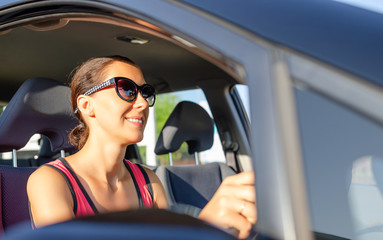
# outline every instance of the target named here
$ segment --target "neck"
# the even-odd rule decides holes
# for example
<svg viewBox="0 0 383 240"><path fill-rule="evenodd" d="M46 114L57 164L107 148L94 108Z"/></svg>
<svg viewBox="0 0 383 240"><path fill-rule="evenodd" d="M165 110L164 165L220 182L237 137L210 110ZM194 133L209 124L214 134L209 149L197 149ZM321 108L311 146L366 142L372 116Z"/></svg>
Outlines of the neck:
<svg viewBox="0 0 383 240"><path fill-rule="evenodd" d="M126 149L126 146L115 144L117 143L108 143L97 141L93 141L89 138L87 142L84 146L79 152L67 158L79 169L79 170L87 175L108 183L112 184L126 177L126 170L125 166L123 162Z"/></svg>

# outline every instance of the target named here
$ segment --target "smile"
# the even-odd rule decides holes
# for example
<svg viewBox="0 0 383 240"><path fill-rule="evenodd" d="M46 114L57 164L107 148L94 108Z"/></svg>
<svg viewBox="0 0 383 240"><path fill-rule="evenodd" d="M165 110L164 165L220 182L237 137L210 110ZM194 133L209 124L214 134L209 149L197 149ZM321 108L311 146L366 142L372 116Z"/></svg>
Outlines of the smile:
<svg viewBox="0 0 383 240"><path fill-rule="evenodd" d="M127 120L134 123L138 123L142 124L143 122L144 121L140 119L130 118L125 119Z"/></svg>

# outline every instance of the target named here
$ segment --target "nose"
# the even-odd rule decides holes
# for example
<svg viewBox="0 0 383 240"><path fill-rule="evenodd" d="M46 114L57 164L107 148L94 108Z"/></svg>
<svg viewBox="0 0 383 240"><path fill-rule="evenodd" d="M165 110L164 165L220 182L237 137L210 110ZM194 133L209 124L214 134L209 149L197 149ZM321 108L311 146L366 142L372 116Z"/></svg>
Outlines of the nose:
<svg viewBox="0 0 383 240"><path fill-rule="evenodd" d="M144 108L144 109L149 107L149 104L146 99L142 96L140 90L137 95L137 97L135 101L135 104L137 108Z"/></svg>

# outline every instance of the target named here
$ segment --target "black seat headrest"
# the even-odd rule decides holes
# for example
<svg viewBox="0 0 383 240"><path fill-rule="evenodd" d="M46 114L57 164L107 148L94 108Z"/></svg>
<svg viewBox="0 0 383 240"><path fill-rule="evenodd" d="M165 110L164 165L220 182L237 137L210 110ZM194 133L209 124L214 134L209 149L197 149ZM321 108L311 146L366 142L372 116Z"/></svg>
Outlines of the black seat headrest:
<svg viewBox="0 0 383 240"><path fill-rule="evenodd" d="M188 150L189 154L206 150L212 147L214 138L214 125L213 121L207 112L199 105L193 102L183 101L178 104L170 115L161 131L155 147L155 153L159 155L177 151L184 141L188 144Z"/></svg>
<svg viewBox="0 0 383 240"><path fill-rule="evenodd" d="M12 151L12 149L19 149L26 145L26 144L33 134L38 133L47 136L51 144L51 149L55 152L61 150L70 151L74 151L74 146L69 143L68 133L78 124L78 121L72 113L70 101L70 88L57 81L46 78L33 78L24 82L15 94L3 112L0 116L0 152Z"/></svg>

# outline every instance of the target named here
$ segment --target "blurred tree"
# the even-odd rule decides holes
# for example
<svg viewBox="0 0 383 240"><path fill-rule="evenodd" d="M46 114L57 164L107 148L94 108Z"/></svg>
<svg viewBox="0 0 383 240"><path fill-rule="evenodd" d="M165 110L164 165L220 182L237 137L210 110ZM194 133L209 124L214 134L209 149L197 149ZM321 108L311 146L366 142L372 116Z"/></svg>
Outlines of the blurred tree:
<svg viewBox="0 0 383 240"><path fill-rule="evenodd" d="M160 94L162 95L158 95L156 100L155 107L156 135L157 133L156 138L157 139L162 128L169 116L175 107L179 100L177 96L172 94Z"/></svg>

